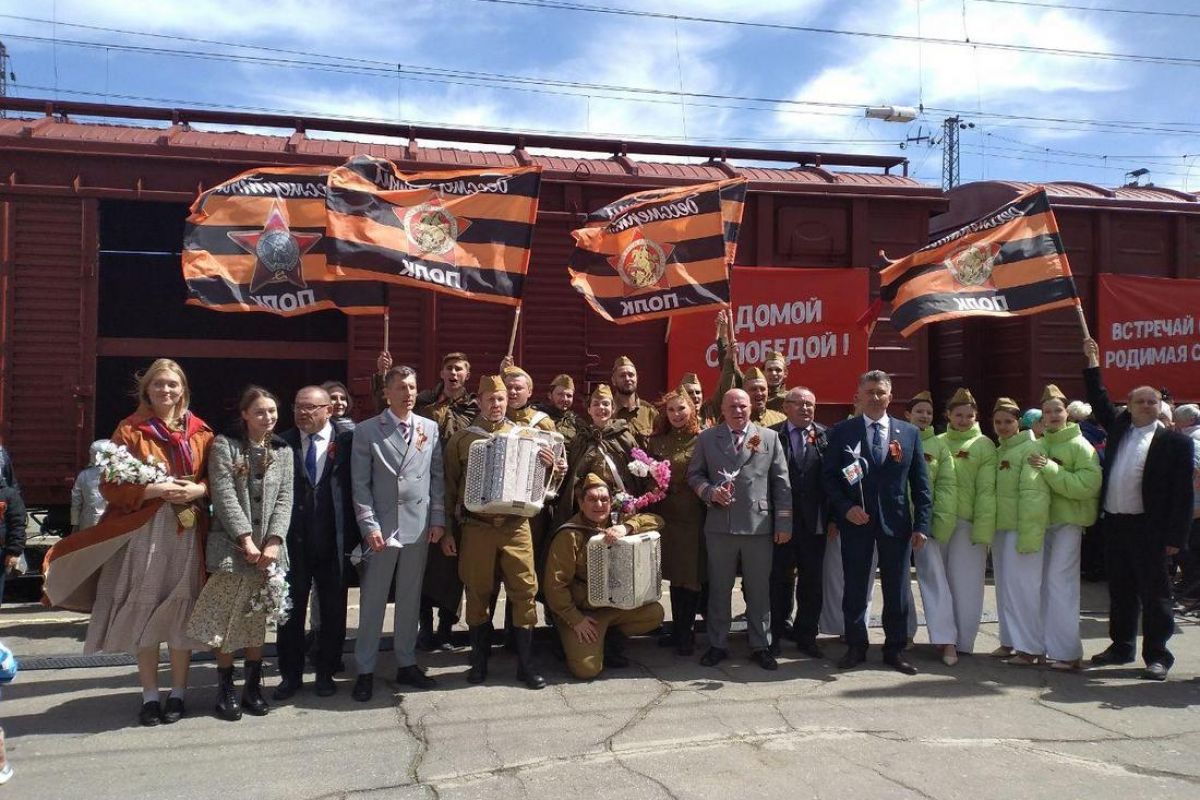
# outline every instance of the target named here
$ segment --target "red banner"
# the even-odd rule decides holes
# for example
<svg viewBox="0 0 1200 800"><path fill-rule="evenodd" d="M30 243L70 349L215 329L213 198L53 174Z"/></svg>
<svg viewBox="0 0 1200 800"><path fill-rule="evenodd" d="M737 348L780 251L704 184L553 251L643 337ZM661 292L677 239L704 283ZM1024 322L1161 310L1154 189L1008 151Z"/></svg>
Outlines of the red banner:
<svg viewBox="0 0 1200 800"><path fill-rule="evenodd" d="M1200 307L1200 280L1102 274L1099 278L1099 313L1100 329L1095 335L1101 349L1101 363L1105 385L1116 402L1137 386L1146 385L1168 389L1173 398L1191 400L1200 399L1200 335L1197 331L1197 311Z"/></svg>
<svg viewBox="0 0 1200 800"><path fill-rule="evenodd" d="M741 369L763 365L768 350L782 353L788 361L788 385L804 385L813 391L820 402L846 403L854 392L858 375L867 368L868 339L864 330L856 324L864 298L868 296L868 269L813 269L736 266L732 271L733 323ZM715 314L698 313L672 318L668 352L668 383L673 387L686 372L696 372L707 394L716 388L720 370L715 342Z"/></svg>

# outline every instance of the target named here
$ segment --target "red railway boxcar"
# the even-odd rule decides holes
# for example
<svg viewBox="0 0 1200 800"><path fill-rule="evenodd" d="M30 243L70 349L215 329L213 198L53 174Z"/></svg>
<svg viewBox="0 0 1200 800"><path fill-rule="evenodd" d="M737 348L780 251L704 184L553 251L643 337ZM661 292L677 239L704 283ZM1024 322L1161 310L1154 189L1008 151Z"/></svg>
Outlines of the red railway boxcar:
<svg viewBox="0 0 1200 800"><path fill-rule="evenodd" d="M1111 189L1075 182L1053 182L1046 185L1086 316L1094 332L1097 321L1095 300L1098 275L1105 273L1180 278L1200 278L1200 203L1195 195L1158 187L1131 187ZM1007 319L980 319L941 323L931 327L932 368L938 399L948 398L959 385L969 386L988 410L996 397L1008 394L1026 407L1035 406L1046 383L1056 382L1071 398L1083 396L1080 324L1073 308L1032 316ZM988 181L961 185L948 192L949 210L932 221L931 240L991 212L1034 186L1029 183Z"/></svg>
<svg viewBox="0 0 1200 800"><path fill-rule="evenodd" d="M176 357L195 383L194 406L218 428L230 421L237 390L252 379L287 395L305 382L347 379L363 413L370 404L367 380L382 342L382 320L323 312L286 319L263 314L227 314L186 306L178 255L187 208L198 192L251 167L266 165L339 164L359 152L386 157L407 169L539 163L545 170L517 359L531 371L541 392L555 373L567 372L585 386L606 379L614 357L628 353L641 367L643 395L656 396L665 386L665 323L613 326L587 310L566 279L566 261L581 214L634 190L745 175L750 181L738 263L802 268L868 266L877 250L907 252L925 243L930 217L946 207L941 191L890 171L907 163L895 157L843 156L419 128L394 124L5 99L0 106L32 117L0 119L0 283L1 287L0 427L32 504L63 504L92 438L106 435L130 406L130 375L158 355ZM393 287L390 292L391 350L397 361L414 365L431 385L442 352L465 350L480 370L495 368L506 348L512 311L507 308ZM928 383L928 353L923 335L904 342L881 326L873 341L873 363L898 375L897 396L905 396ZM420 145L417 141L489 144L503 153ZM257 133L201 131L198 123L261 130ZM336 137L371 135L371 142L316 138L312 130ZM536 154L532 151L600 153L597 158ZM631 155L662 156L690 163L651 163ZM840 414L848 398L823 398L840 404L825 416Z"/></svg>

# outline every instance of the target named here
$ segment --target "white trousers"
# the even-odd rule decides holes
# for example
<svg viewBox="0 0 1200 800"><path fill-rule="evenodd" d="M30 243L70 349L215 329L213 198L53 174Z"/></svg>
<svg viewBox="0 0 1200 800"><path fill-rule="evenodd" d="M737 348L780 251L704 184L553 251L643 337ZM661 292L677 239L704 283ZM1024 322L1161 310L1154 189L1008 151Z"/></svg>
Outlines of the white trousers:
<svg viewBox="0 0 1200 800"><path fill-rule="evenodd" d="M945 547L939 547L949 589L957 638L956 647L959 652L972 653L982 616L987 550L987 545L976 545L971 542L972 524L965 520L959 519L950 540Z"/></svg>
<svg viewBox="0 0 1200 800"><path fill-rule="evenodd" d="M959 639L954 606L943 554L945 546L930 536L921 549L915 553L917 580L920 589L929 643L937 645L958 644ZM916 630L915 611L910 611L910 639ZM908 590L911 596L911 583Z"/></svg>
<svg viewBox="0 0 1200 800"><path fill-rule="evenodd" d="M845 632L842 604L844 589L844 578L840 540L827 541L824 556L822 582L822 608L818 624L820 634L842 636ZM876 552L872 557L871 579L868 583L868 588L865 614L869 623L871 613L874 579L878 564L878 556Z"/></svg>
<svg viewBox="0 0 1200 800"><path fill-rule="evenodd" d="M1018 532L1011 530L998 530L995 535L992 552L1000 630L1000 644L1031 655L1044 655L1042 596L1044 549L1033 553L1018 553L1017 548Z"/></svg>
<svg viewBox="0 0 1200 800"><path fill-rule="evenodd" d="M1060 524L1048 527L1045 539L1041 594L1041 610L1044 627L1045 654L1049 659L1059 661L1074 661L1082 658L1083 651L1080 633L1080 567L1082 528L1076 525Z"/></svg>

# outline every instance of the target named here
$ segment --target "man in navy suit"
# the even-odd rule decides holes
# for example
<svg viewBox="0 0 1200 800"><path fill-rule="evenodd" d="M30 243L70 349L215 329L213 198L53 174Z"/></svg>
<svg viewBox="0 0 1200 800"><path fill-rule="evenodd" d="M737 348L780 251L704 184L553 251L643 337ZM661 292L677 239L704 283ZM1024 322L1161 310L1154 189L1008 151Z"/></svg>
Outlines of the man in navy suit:
<svg viewBox="0 0 1200 800"><path fill-rule="evenodd" d="M823 482L839 527L845 587L842 604L848 650L837 665L844 670L864 662L868 646L865 607L871 576L872 553L877 547L883 588L884 661L906 675L916 674L917 670L903 655L907 640L907 591L911 549L922 547L931 522L932 498L918 428L888 415L887 410L892 398L892 382L886 372L874 369L859 377L857 398L862 414L836 425L828 434L828 448L824 457Z"/></svg>
<svg viewBox="0 0 1200 800"><path fill-rule="evenodd" d="M302 687L305 644L305 619L310 588L315 586L316 599L322 623L317 637L316 676L315 689L318 696L330 696L336 692L333 676L342 657L346 634L348 552L358 543L360 537L354 520L350 490L353 431L338 432L331 423L331 402L326 390L318 386L305 386L297 392L294 404L296 427L282 434L292 449L294 460L294 500L287 542L291 565L288 577L293 607L288 622L279 629L277 641L281 681L274 693L275 700L288 700Z"/></svg>

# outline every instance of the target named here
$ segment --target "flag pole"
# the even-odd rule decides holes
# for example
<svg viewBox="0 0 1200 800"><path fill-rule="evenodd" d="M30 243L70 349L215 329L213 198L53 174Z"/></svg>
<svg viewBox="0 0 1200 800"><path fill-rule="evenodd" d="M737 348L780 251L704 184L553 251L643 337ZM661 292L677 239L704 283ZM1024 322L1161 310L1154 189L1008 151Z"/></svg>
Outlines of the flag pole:
<svg viewBox="0 0 1200 800"><path fill-rule="evenodd" d="M390 334L390 309L385 309L383 315L383 352L389 352Z"/></svg>
<svg viewBox="0 0 1200 800"><path fill-rule="evenodd" d="M1074 306L1083 334L1085 340L1092 338L1090 332L1084 312L1078 298L1076 298L1076 303Z"/></svg>
<svg viewBox="0 0 1200 800"><path fill-rule="evenodd" d="M510 336L507 353L508 357L512 357L513 355L519 322L521 314L521 306L518 304L515 308L514 316Z"/></svg>

